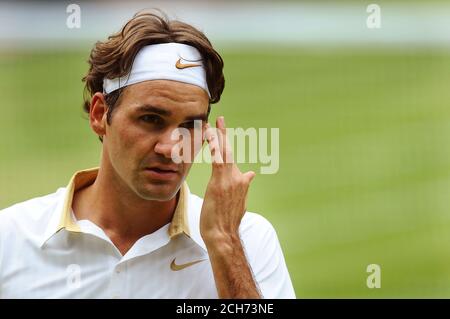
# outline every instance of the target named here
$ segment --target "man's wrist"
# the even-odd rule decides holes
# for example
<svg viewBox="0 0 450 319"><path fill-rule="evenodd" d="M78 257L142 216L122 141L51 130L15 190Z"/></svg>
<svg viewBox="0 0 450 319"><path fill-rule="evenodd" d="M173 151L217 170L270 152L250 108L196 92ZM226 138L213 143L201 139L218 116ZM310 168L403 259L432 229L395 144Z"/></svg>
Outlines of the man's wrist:
<svg viewBox="0 0 450 319"><path fill-rule="evenodd" d="M229 253L237 249L242 248L242 244L240 238L238 234L228 233L221 233L215 232L217 233L211 233L202 237L209 252L210 250L218 252Z"/></svg>

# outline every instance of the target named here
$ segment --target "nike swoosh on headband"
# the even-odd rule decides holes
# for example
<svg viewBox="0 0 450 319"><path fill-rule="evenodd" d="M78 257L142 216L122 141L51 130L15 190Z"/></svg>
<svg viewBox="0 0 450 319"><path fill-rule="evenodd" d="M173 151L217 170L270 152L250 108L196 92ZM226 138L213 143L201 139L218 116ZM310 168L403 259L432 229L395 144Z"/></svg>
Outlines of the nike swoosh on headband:
<svg viewBox="0 0 450 319"><path fill-rule="evenodd" d="M192 64L194 63L182 64L181 62L181 58L176 61L175 65L177 69L184 69L192 67L197 67L202 65L199 64Z"/></svg>

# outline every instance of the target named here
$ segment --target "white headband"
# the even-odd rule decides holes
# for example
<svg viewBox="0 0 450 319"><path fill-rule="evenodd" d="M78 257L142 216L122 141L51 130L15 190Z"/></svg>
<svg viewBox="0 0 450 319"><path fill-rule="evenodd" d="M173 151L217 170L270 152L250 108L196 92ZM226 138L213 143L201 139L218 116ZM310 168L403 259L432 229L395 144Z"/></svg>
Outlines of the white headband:
<svg viewBox="0 0 450 319"><path fill-rule="evenodd" d="M134 60L130 73L120 78L110 79L104 78L103 83L103 90L106 94L123 87L145 81L152 80L172 80L195 85L203 89L207 92L209 97L211 97L207 86L205 70L202 61L202 57L197 49L188 45L177 43L166 43L162 44L149 45L142 48L137 54Z"/></svg>

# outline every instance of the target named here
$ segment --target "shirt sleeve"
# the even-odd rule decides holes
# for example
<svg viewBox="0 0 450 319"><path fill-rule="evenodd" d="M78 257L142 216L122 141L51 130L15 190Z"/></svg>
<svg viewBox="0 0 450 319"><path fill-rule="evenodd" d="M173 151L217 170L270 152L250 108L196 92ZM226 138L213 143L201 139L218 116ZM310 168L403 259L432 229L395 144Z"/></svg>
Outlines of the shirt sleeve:
<svg viewBox="0 0 450 319"><path fill-rule="evenodd" d="M271 223L261 216L253 213L247 213L241 229L241 237L247 257L253 273L254 278L257 283L263 297L269 299L291 299L296 298L295 293L285 261L283 253L275 230Z"/></svg>

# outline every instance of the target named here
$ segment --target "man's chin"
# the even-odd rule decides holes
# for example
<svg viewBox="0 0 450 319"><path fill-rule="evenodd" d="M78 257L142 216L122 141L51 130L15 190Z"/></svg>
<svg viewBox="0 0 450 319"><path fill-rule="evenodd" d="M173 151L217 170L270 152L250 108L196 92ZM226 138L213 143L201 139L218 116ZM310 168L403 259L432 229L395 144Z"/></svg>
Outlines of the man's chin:
<svg viewBox="0 0 450 319"><path fill-rule="evenodd" d="M153 185L148 185L142 189L138 191L140 197L146 200L167 201L173 199L177 194L180 187L176 187L175 185L171 184L151 184Z"/></svg>

